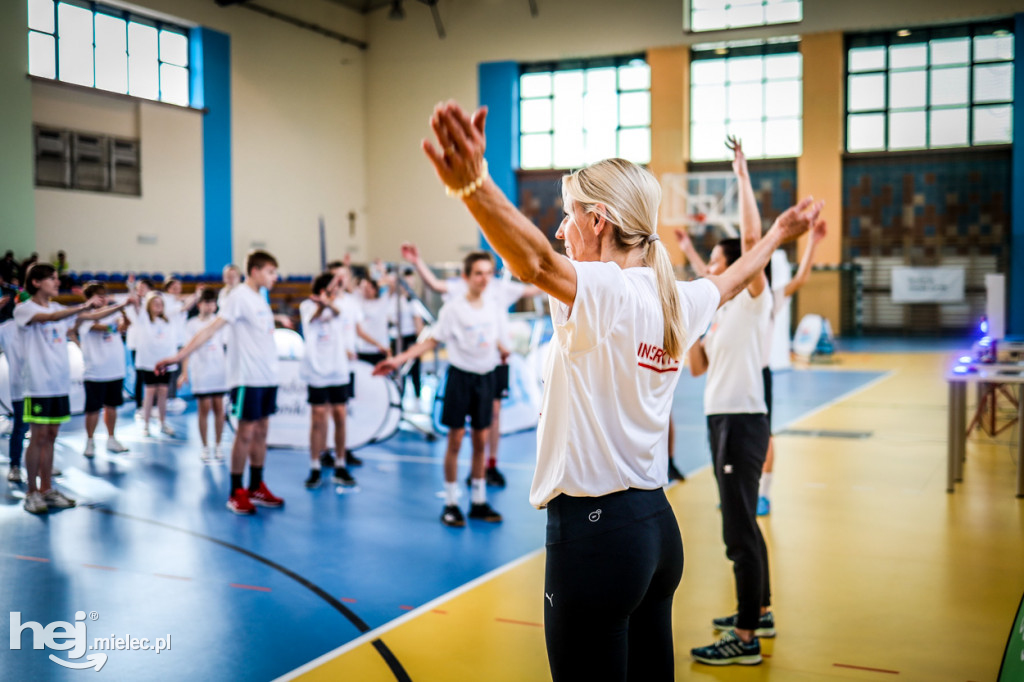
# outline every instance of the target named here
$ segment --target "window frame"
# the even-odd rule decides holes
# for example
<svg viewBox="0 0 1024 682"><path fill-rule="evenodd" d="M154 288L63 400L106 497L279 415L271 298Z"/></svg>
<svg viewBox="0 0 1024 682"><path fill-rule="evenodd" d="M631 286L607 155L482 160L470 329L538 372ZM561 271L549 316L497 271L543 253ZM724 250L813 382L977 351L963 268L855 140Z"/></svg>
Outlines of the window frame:
<svg viewBox="0 0 1024 682"><path fill-rule="evenodd" d="M763 154L746 156L750 160L781 160L798 158L803 152L803 121L804 117L803 84L804 77L801 44L799 35L767 40L743 41L724 43L703 43L690 46L689 61L688 123L690 127L687 131L690 154L689 162L699 164L718 163L728 160L729 155L725 154L720 158L708 159L697 159L693 157L694 106L696 101L693 95L695 86L692 75L693 64L700 61L723 60L753 56L767 56L785 54L797 54L800 59L800 72L797 78L774 79L763 73L759 82L763 96L769 83L797 81L801 95L799 115L797 116L799 135L799 147L794 153L781 156ZM767 123L772 120L789 120L790 117L769 117L766 107L759 120L763 131ZM723 121L727 131L732 120L728 115L728 103ZM721 84L727 91L731 82L727 75ZM699 52L707 56L696 56Z"/></svg>
<svg viewBox="0 0 1024 682"><path fill-rule="evenodd" d="M698 35L710 34L717 32L772 26L783 26L799 24L803 22L804 18L803 8L804 0L760 0L763 17L767 8L772 5L795 4L799 6L799 18L795 20L779 21L770 21L766 19L758 23L719 26L714 28L700 29L694 29L693 15L695 10L695 0L684 0L684 31L689 34ZM732 4L726 0L723 4L722 11L730 9ZM744 2L745 5L752 5L754 2Z"/></svg>
<svg viewBox="0 0 1024 682"><path fill-rule="evenodd" d="M1012 144L1014 132L1011 125L1010 141L975 143L975 110L1009 105L1012 113L1015 95L1012 91L1009 100L975 102L975 66L989 64L1008 64L1015 69L1017 46L1013 19L1006 19L946 26L930 26L880 32L848 33L844 38L844 153L852 155L926 152L937 150L958 150L995 147ZM964 104L932 105L932 71L959 67L967 69L967 98ZM967 144L948 144L932 145L931 111L966 109L967 115ZM890 104L890 81L892 73L907 73L921 70L925 75L925 104L921 107L904 107L893 109ZM925 118L925 146L892 148L890 136L892 113L923 111ZM879 75L883 76L883 108L850 111L850 76ZM850 150L850 128L851 116L870 115L883 115L883 148ZM995 35L997 31L1004 31L1014 38L1014 56L1008 60L977 60L975 54L975 39L980 36ZM969 54L964 63L932 65L931 40L968 38ZM889 48L900 45L923 45L927 51L924 67L904 67L892 69ZM854 48L884 47L885 63L881 69L850 71L850 53Z"/></svg>
<svg viewBox="0 0 1024 682"><path fill-rule="evenodd" d="M194 100L191 52L191 30L188 26L101 2L89 0L53 0L53 32L50 33L26 26L30 42L33 33L51 37L53 41L54 77L42 76L32 72L31 50L29 56L28 73L30 77L76 87L88 88L100 92L184 108L191 108ZM60 31L59 8L61 3L87 10L91 13L91 32L90 41L92 52L92 85L85 85L61 79L60 54ZM97 86L97 72L96 17L100 14L123 20L125 24L125 54L126 60L125 91L113 90ZM129 37L129 28L134 23L152 27L157 31L156 74L156 97L152 98L139 95L131 94L131 57ZM162 67L165 63L186 70L187 103L183 104L164 98ZM184 36L186 43L186 62L185 66L166 61L160 48L160 34L164 30Z"/></svg>
<svg viewBox="0 0 1024 682"><path fill-rule="evenodd" d="M517 132L516 168L526 172L564 169L555 164L555 136L554 105L555 93L553 87L550 95L539 97L522 97L521 84L524 75L548 73L553 77L558 71L582 71L585 75L588 70L604 68L616 68L616 88L615 92L617 109L621 104L621 98L623 94L647 92L649 109L651 105L651 88L649 79L646 89L622 89L618 73L619 67L630 66L640 59L650 69L646 53L631 53L633 54L567 60L521 63L516 83L516 107L515 111ZM522 102L527 101L537 101L546 99L551 102L552 112L552 125L548 131L532 131L525 134L522 128ZM523 165L522 151L524 135L546 134L551 135L551 165L540 167L527 167ZM614 130L616 156L622 155L619 145L620 133L625 130L647 130L649 146L653 147L651 140L651 111L648 110L648 124L639 126L621 124L621 116L616 116L616 126ZM635 163L646 166L651 162L649 160ZM587 163L584 152L583 164ZM586 88L582 94L586 97Z"/></svg>

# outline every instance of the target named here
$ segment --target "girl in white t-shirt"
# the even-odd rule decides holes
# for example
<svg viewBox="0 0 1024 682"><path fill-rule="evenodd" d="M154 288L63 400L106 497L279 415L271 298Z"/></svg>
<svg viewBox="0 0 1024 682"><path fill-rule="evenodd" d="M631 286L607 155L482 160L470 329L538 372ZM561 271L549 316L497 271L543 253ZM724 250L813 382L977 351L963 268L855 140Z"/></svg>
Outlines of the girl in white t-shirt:
<svg viewBox="0 0 1024 682"><path fill-rule="evenodd" d="M656 179L644 169L620 158L600 162L563 178L563 203L566 214L555 237L564 240L568 259L555 253L546 236L512 205L488 175L484 158L486 109L469 115L451 101L436 108L430 123L441 149L426 141L423 147L449 194L464 201L489 242L521 281L538 286L551 296L555 332L545 371L545 388L538 434L538 463L530 498L534 505L548 510L544 608L549 662L554 681L589 679L639 679L656 682L674 679L672 599L682 573L682 544L675 517L661 488L667 483L666 438L671 401L685 350L703 332L720 302L733 297L767 262L776 245L805 231L815 215L803 215L810 201L784 213L763 242L720 277L677 285L667 251L659 242L656 226L661 191Z"/></svg>
<svg viewBox="0 0 1024 682"><path fill-rule="evenodd" d="M198 422L201 441L201 459L205 462L213 458L220 460L224 458L221 442L225 420L224 395L228 390L226 367L226 333L219 329L212 337L183 360L181 374L177 381L179 389L186 381L190 381L192 393L198 404ZM199 314L186 322L185 331L187 338L192 338L216 317L218 305L218 293L211 289L203 289L198 300ZM212 453L208 438L208 423L211 410L214 417L215 444Z"/></svg>
<svg viewBox="0 0 1024 682"><path fill-rule="evenodd" d="M362 318L359 324L363 332L356 340L356 349L358 358L363 361L375 365L390 355L389 336L388 330L390 306L387 298L381 296L379 281L364 276L360 281L359 286L362 297L360 301L362 312Z"/></svg>
<svg viewBox="0 0 1024 682"><path fill-rule="evenodd" d="M161 432L168 436L174 437L175 433L172 427L166 423L166 407L169 381L172 372L178 368L176 364L169 366L166 371L156 372L156 365L159 360L174 355L178 348L177 337L173 326L165 315L164 300L157 292L150 292L144 300L142 308L137 317L136 326L137 340L136 371L141 372L144 389L143 410L144 436L150 437L149 422L152 408L155 402L157 406Z"/></svg>

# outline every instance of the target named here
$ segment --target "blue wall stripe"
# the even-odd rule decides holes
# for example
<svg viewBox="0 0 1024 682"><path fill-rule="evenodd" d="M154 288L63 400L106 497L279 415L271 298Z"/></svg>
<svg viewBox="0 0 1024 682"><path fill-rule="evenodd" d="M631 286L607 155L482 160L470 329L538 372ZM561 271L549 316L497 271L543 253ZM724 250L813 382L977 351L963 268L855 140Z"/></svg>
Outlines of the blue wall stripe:
<svg viewBox="0 0 1024 682"><path fill-rule="evenodd" d="M1016 59L1014 74L1014 88L1015 98L1012 124L1014 140L1013 144L1011 222L1009 273L1007 287L1007 333L1017 337L1024 337L1024 101L1016 101L1016 94L1024 94L1024 60ZM1021 45L1021 37L1024 37L1024 13L1018 13L1015 17L1015 27L1016 45Z"/></svg>
<svg viewBox="0 0 1024 682"><path fill-rule="evenodd" d="M206 108L203 120L204 215L205 220L204 263L206 273L219 273L223 266L231 262L233 257L232 237L231 115L230 35L202 27L192 30L192 60L193 68L192 105Z"/></svg>
<svg viewBox="0 0 1024 682"><path fill-rule="evenodd" d="M518 96L519 65L515 62L480 63L478 72L480 105L489 107L486 125L487 141L486 157L490 173L495 183L514 204L518 204L518 185L515 170L518 166L519 133L518 128ZM494 252L481 233L480 242L482 248Z"/></svg>

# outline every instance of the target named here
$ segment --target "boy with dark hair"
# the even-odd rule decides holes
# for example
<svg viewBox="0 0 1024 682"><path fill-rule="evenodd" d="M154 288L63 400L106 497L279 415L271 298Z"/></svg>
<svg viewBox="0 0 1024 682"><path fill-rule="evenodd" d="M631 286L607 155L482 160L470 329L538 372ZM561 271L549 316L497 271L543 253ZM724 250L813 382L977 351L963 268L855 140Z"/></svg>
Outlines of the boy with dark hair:
<svg viewBox="0 0 1024 682"><path fill-rule="evenodd" d="M123 403L123 385L125 374L125 348L122 336L128 325L127 318L120 313L127 306L134 303L134 298L130 297L111 307L113 312L104 318L94 321L78 334L83 357L84 370L86 446L83 455L92 458L95 454L94 435L102 409L108 436L106 447L107 451L116 454L124 453L129 449L119 442L114 435L118 409ZM91 280L82 291L86 299L99 298L103 303L107 303L107 290L103 283ZM76 330L84 320L80 316L75 323Z"/></svg>
<svg viewBox="0 0 1024 682"><path fill-rule="evenodd" d="M463 273L467 286L465 295L451 298L441 309L431 337L414 345L397 356L380 362L373 372L378 375L385 374L445 342L450 364L445 391L442 423L449 428L444 468L446 503L441 516L442 524L460 528L466 523L458 504L458 488L456 480L458 455L465 433L467 416L471 423L472 454L470 518L499 523L503 518L486 501L486 489L484 449L492 419L492 399L494 395L494 369L499 360L509 354L501 342L505 332L504 316L496 303L483 295L493 276L493 260L487 252L475 252L465 256Z"/></svg>
<svg viewBox="0 0 1024 682"><path fill-rule="evenodd" d="M179 363L208 341L220 329L230 326L230 337L227 347L227 368L233 411L239 423L232 450L230 496L226 507L235 514L255 514L255 506L282 507L284 500L272 494L263 481L263 471L266 455L269 417L275 412L279 362L275 343L273 313L260 288L271 289L278 278L276 258L264 251L254 251L249 254L246 264L247 279L226 297L216 318L202 329L176 354L157 363L157 371L163 371L167 366ZM247 490L242 484L245 465L248 460L250 468L250 482Z"/></svg>
<svg viewBox="0 0 1024 682"><path fill-rule="evenodd" d="M305 347L300 372L301 379L308 385L308 402L311 407L310 442L311 471L304 485L311 489L319 485L321 478L322 454L325 450L329 415L333 418L336 459L334 463L334 483L353 488L356 484L347 467L345 442L346 404L350 396L350 371L343 324L344 315L334 298L338 287L335 276L330 272L324 272L313 281L311 296L299 306Z"/></svg>
<svg viewBox="0 0 1024 682"><path fill-rule="evenodd" d="M102 319L116 310L116 306L102 307L103 299L94 296L78 306L65 307L50 300L58 294L60 284L56 270L51 264L35 263L26 272L26 290L31 297L16 307L14 315L24 360L23 377L25 385L24 420L30 425L31 439L25 455L28 478L28 490L23 507L32 514L44 514L50 509L62 509L75 506L75 502L51 486L54 443L61 424L70 419L70 365L67 348L67 335L74 315L85 321Z"/></svg>

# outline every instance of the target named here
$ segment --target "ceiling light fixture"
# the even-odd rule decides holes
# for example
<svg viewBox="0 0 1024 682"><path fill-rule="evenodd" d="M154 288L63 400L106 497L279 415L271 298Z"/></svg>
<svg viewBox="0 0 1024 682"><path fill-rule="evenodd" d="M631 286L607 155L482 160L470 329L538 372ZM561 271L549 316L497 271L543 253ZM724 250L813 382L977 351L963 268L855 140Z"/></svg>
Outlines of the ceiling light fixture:
<svg viewBox="0 0 1024 682"><path fill-rule="evenodd" d="M897 32L897 36L900 37L906 37L911 35L911 31L907 29L902 29L898 31Z"/></svg>

